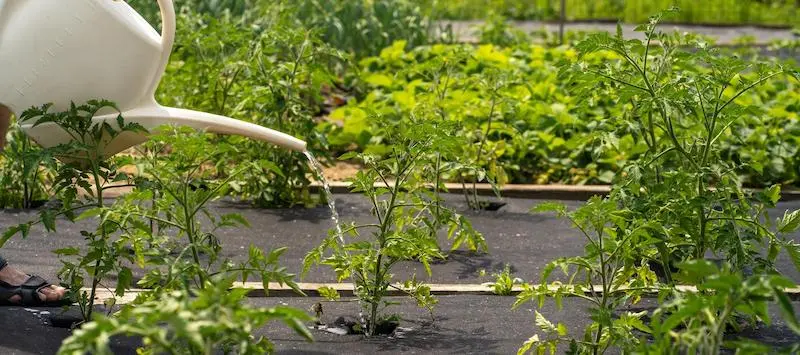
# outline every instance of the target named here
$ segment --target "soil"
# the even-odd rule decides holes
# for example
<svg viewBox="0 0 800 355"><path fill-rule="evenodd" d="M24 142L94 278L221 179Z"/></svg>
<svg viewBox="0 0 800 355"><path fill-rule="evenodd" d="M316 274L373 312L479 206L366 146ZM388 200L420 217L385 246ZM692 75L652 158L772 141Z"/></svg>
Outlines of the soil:
<svg viewBox="0 0 800 355"><path fill-rule="evenodd" d="M332 166L323 168L323 174L328 181L346 181L351 178L355 176L363 167L358 164L347 162L338 161Z"/></svg>

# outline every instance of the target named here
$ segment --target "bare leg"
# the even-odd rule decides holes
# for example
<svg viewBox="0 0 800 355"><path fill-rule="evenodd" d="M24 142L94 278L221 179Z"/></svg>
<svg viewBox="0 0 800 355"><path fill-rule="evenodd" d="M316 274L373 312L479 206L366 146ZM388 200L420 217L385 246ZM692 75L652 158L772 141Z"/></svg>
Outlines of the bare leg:
<svg viewBox="0 0 800 355"><path fill-rule="evenodd" d="M3 151L4 147L6 143L6 134L9 128L11 112L6 106L0 105L0 152Z"/></svg>

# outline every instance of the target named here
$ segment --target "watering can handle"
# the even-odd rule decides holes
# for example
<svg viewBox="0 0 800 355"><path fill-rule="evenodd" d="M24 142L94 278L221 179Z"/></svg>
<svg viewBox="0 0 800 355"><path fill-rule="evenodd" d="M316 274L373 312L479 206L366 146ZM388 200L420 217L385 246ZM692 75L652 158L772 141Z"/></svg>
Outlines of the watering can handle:
<svg viewBox="0 0 800 355"><path fill-rule="evenodd" d="M153 97L167 66L175 39L176 23L176 17L174 5L172 0L158 0L162 22L161 28L162 54L160 65L150 86L151 87L149 97Z"/></svg>

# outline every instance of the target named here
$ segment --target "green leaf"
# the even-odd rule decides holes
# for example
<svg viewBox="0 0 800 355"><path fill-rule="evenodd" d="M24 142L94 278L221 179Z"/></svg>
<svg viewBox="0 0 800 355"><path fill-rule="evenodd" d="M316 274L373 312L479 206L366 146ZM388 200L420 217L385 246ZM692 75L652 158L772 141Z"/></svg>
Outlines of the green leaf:
<svg viewBox="0 0 800 355"><path fill-rule="evenodd" d="M331 301L335 301L339 299L340 295L337 290L333 289L333 288L325 286L318 288L318 293L327 300Z"/></svg>
<svg viewBox="0 0 800 355"><path fill-rule="evenodd" d="M675 265L689 276L700 278L706 277L710 275L714 275L719 273L719 268L713 263L707 260L691 260Z"/></svg>
<svg viewBox="0 0 800 355"><path fill-rule="evenodd" d="M773 290L778 300L778 304L783 314L784 314L784 318L791 330L800 336L800 323L797 318L796 314L794 310L794 306L788 296L780 289L774 288Z"/></svg>
<svg viewBox="0 0 800 355"><path fill-rule="evenodd" d="M118 276L117 285L115 293L118 296L124 296L125 291L131 286L133 277L131 269L127 268L128 267L123 267L119 272Z"/></svg>
<svg viewBox="0 0 800 355"><path fill-rule="evenodd" d="M566 207L563 203L555 202L546 202L537 205L532 208L531 212L535 213L552 212L556 212L560 216L566 215Z"/></svg>
<svg viewBox="0 0 800 355"><path fill-rule="evenodd" d="M531 350L533 346L538 345L540 342L538 334L534 334L534 335L524 342L522 346L518 349L517 355L523 355L527 353Z"/></svg>
<svg viewBox="0 0 800 355"><path fill-rule="evenodd" d="M780 200L781 196L781 186L777 184L771 186L763 191L764 196L774 205L775 204Z"/></svg>
<svg viewBox="0 0 800 355"><path fill-rule="evenodd" d="M558 323L557 327L557 331L558 335L562 337L567 336L568 332L567 327L562 323Z"/></svg>
<svg viewBox="0 0 800 355"><path fill-rule="evenodd" d="M55 254L63 256L78 255L80 251L78 248L74 247L67 247L69 248L64 248L58 249L51 251Z"/></svg>
<svg viewBox="0 0 800 355"><path fill-rule="evenodd" d="M10 238L19 233L21 234L23 238L27 237L30 229L30 224L19 224L19 225L11 227L5 231L0 242L0 247L4 246L5 244Z"/></svg>
<svg viewBox="0 0 800 355"><path fill-rule="evenodd" d="M796 231L800 225L800 210L796 210L791 212L787 211L784 214L783 218L778 221L778 231L782 233L792 233Z"/></svg>
<svg viewBox="0 0 800 355"><path fill-rule="evenodd" d="M548 333L558 332L557 331L556 326L551 322L544 317L540 312L536 311L535 312L535 324L542 330Z"/></svg>
<svg viewBox="0 0 800 355"><path fill-rule="evenodd" d="M784 245L784 249L786 250L796 269L800 272L800 244L792 241L787 241Z"/></svg>
<svg viewBox="0 0 800 355"><path fill-rule="evenodd" d="M78 216L75 219L75 221L79 221L85 219L98 216L104 211L100 208L92 208L83 212Z"/></svg>
<svg viewBox="0 0 800 355"><path fill-rule="evenodd" d="M55 222L56 217L55 213L51 210L44 210L40 215L41 221L47 231L55 231L56 227Z"/></svg>

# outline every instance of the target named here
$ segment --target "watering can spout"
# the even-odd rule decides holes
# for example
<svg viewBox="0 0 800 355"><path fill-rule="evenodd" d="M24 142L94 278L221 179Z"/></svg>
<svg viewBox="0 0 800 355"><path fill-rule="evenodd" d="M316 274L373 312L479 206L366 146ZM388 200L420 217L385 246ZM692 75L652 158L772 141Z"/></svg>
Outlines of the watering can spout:
<svg viewBox="0 0 800 355"><path fill-rule="evenodd" d="M250 138L271 143L290 150L301 152L306 151L306 142L284 133L251 123L223 116L198 111L154 105L147 107L135 109L122 113L125 120L138 123L150 131L162 125L176 125L185 126L214 133L244 136Z"/></svg>

